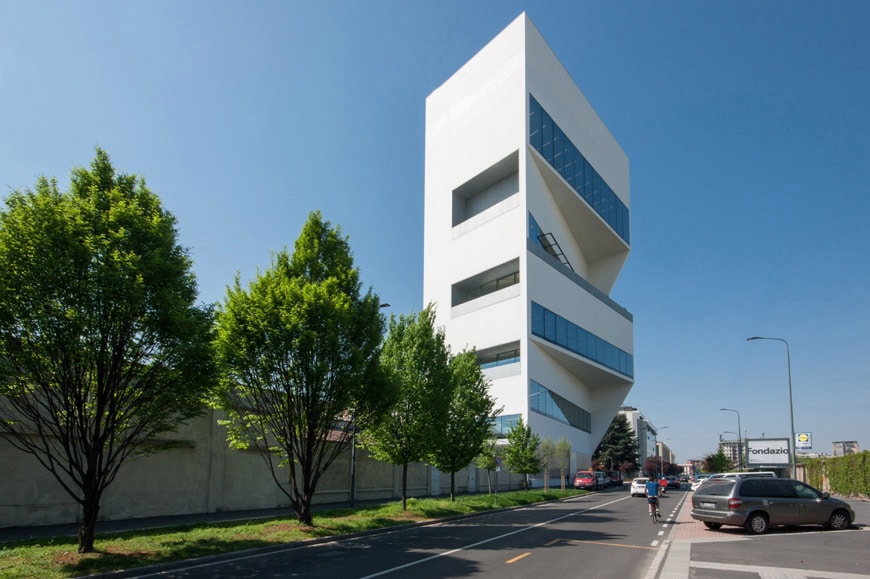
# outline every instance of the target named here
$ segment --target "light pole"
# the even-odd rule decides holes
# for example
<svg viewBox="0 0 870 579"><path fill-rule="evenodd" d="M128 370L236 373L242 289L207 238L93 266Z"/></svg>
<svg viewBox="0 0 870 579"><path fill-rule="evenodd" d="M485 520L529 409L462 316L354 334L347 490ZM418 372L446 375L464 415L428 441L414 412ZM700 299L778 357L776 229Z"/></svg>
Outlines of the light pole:
<svg viewBox="0 0 870 579"><path fill-rule="evenodd" d="M720 408L720 411L732 411L737 414L738 424L738 429L737 433L738 439L738 471L742 471L743 466L742 451L742 441L740 431L741 433L740 415L739 411L732 409L724 408Z"/></svg>
<svg viewBox="0 0 870 579"><path fill-rule="evenodd" d="M659 453L657 435L658 435L658 431L669 428L668 426L664 426L654 430L654 434L655 438L654 440L655 450L655 456L659 459L658 464L658 468L662 475L664 475L662 462Z"/></svg>
<svg viewBox="0 0 870 579"><path fill-rule="evenodd" d="M760 340L770 340L779 341L785 344L786 348L787 356L788 384L789 390L789 411L790 417L791 439L789 443L791 477L796 477L795 450L794 451L795 438L793 407L792 387L790 363L790 351L789 344L784 338L755 336L747 338L747 341Z"/></svg>

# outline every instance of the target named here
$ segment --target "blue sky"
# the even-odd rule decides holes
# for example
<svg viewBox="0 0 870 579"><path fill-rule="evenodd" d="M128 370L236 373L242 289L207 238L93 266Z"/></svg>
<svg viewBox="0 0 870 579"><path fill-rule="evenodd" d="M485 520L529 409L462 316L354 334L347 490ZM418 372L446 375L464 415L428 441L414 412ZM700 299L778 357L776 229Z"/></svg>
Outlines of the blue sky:
<svg viewBox="0 0 870 579"><path fill-rule="evenodd" d="M870 41L866 33L870 4L862 1L671 2L349 1L0 2L0 191L31 187L39 175L56 176L65 188L72 167L90 164L95 146L106 148L119 171L141 174L178 219L181 242L191 249L203 301L220 301L237 272L245 282L270 263L270 252L293 244L310 210L319 209L348 236L364 279L399 314L421 309L425 97L525 10L627 154L631 164L632 253L611 295L635 315L635 386L626 400L650 418L680 461L713 452L720 436L737 430L736 408L749 438L789 436L786 352L782 342L745 342L754 335L786 338L790 345L796 431L812 433L815 451L830 452L831 441L854 440L870 448L870 336L868 249L870 245L870 112Z"/></svg>

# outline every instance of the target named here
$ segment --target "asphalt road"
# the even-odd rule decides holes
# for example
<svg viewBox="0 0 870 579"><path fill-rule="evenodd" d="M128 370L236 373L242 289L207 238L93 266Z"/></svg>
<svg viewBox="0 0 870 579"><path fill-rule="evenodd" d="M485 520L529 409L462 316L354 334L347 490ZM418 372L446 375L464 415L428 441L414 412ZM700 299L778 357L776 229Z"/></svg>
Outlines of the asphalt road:
<svg viewBox="0 0 870 579"><path fill-rule="evenodd" d="M749 536L740 528L709 530L690 518L691 504L688 490L671 490L662 501L663 523L651 524L645 498L630 498L626 486L567 500L360 535L322 543L208 558L171 568L131 570L124 577L225 578L252 577L359 578L394 577L422 579L452 577L526 578L545 579L591 577L598 579L664 579L679 578L708 579L746 579L778 577L793 579L870 579L870 557L866 554L870 543L870 501L849 500L856 512L856 526L846 531L826 531L818 527L776 528L761 536Z"/></svg>
<svg viewBox="0 0 870 579"><path fill-rule="evenodd" d="M513 509L355 537L314 545L292 547L275 552L248 554L161 572L159 577L275 577L336 578L413 577L417 579L471 576L501 578L541 576L549 578L591 576L603 579L610 578L643 577L653 561L667 532L667 525L650 523L645 499L628 497L627 486L568 500ZM671 512L683 494L674 493L663 500L663 514Z"/></svg>

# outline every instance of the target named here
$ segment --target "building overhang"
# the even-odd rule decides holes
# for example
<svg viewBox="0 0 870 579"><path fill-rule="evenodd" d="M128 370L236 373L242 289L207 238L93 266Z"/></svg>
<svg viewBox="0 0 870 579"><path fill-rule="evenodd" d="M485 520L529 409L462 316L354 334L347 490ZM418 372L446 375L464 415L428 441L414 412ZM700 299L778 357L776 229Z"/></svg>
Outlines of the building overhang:
<svg viewBox="0 0 870 579"><path fill-rule="evenodd" d="M596 264L605 260L611 264L616 262L617 266L608 268L615 270L613 277L617 276L622 265L629 255L630 247L595 211L558 173L539 153L530 146L527 149L536 167L564 216L571 233L577 240L591 269Z"/></svg>
<svg viewBox="0 0 870 579"><path fill-rule="evenodd" d="M531 334L529 339L560 364L565 367L568 371L582 381L591 389L595 389L631 385L635 382L632 379L569 351L559 346Z"/></svg>

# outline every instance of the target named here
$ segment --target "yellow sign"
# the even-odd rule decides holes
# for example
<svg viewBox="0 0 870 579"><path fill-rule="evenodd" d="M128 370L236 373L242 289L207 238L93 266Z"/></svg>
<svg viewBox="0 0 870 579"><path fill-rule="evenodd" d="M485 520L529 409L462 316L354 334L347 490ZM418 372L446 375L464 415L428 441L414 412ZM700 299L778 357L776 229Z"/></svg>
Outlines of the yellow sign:
<svg viewBox="0 0 870 579"><path fill-rule="evenodd" d="M795 449L807 449L812 447L811 437L811 433L797 433L795 436Z"/></svg>

